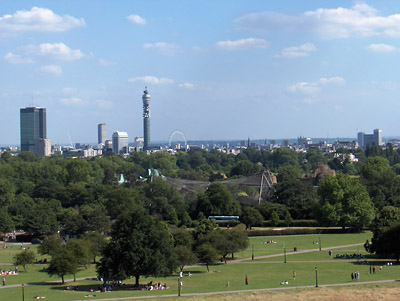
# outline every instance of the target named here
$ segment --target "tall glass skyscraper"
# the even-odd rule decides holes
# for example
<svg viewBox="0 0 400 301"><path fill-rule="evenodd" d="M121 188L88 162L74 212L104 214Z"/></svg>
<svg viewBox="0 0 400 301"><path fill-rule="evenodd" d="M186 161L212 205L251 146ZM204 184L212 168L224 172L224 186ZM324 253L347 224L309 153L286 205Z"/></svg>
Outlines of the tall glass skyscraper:
<svg viewBox="0 0 400 301"><path fill-rule="evenodd" d="M47 139L46 122L46 108L30 107L25 108L20 108L20 125L21 151L28 151L37 152L37 146L42 139Z"/></svg>

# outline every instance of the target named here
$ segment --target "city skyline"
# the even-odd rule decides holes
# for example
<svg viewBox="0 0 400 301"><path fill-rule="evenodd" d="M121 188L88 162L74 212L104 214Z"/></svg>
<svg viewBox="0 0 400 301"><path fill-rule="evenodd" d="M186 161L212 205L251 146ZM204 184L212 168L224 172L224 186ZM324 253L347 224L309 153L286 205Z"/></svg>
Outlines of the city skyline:
<svg viewBox="0 0 400 301"><path fill-rule="evenodd" d="M386 136L400 136L396 125L400 84L396 71L399 67L396 59L400 54L400 3L393 1L317 1L278 1L204 1L200 2L156 1L137 2L129 1L97 1L95 10L90 2L48 1L13 1L5 0L0 8L0 68L1 72L0 91L1 115L4 125L0 135L0 144L18 145L20 137L19 109L25 107L45 107L47 111L47 136L52 138L52 144L69 144L69 135L73 142L93 142L97 140L97 124L106 123L109 134L122 129L132 137L143 136L142 90L146 85L152 96L151 141L166 141L174 130L182 130L189 140L223 140L295 138L299 136L316 137L356 137L358 132L368 132L379 127Z"/></svg>

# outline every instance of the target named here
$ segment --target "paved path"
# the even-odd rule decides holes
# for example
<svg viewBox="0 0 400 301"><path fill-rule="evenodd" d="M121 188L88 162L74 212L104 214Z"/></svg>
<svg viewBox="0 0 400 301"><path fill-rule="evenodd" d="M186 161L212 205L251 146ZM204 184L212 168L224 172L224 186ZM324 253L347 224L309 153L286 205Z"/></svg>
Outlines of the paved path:
<svg viewBox="0 0 400 301"><path fill-rule="evenodd" d="M335 249L345 248L350 247L354 247L364 245L364 243L359 243L355 244L351 244L331 247L321 248L321 251L327 251ZM291 255L304 253L315 252L319 251L319 249L303 249L305 250L301 250L294 252L287 252L286 255ZM277 254L274 254L254 257L254 259L257 259L270 258L283 256L282 252ZM245 258L243 259L232 260L228 262L231 263L239 263L245 261L251 260L251 258Z"/></svg>
<svg viewBox="0 0 400 301"><path fill-rule="evenodd" d="M308 285L306 286L298 286L286 287L288 286L273 288L256 289L246 290L237 290L223 291L200 293L193 293L181 294L182 297L199 296L205 296L225 294L232 294L249 292L250 293L266 291L282 290L299 289L311 288L315 288L315 285ZM368 284L387 283L400 281L400 280L396 279L391 280L370 281L362 282L353 282L345 283L327 284L319 285L319 287L331 287L346 286ZM167 294L169 295L144 296L130 297L110 298L94 299L99 301L116 300L123 300L146 299L151 299L166 298L177 297L177 294ZM76 300L79 301L86 301L84 300Z"/></svg>

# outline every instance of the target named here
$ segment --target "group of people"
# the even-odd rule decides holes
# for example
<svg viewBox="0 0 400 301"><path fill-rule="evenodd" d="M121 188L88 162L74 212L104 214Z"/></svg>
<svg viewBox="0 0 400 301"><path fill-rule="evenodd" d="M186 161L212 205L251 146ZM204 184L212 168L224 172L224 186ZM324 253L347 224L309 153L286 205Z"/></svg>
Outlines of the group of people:
<svg viewBox="0 0 400 301"><path fill-rule="evenodd" d="M357 259L364 258L364 255L363 254L359 254L353 253L355 254L336 254L335 258L348 259Z"/></svg>
<svg viewBox="0 0 400 301"><path fill-rule="evenodd" d="M271 243L275 243L277 242L272 240L268 240L263 243L269 244Z"/></svg>
<svg viewBox="0 0 400 301"><path fill-rule="evenodd" d="M156 283L153 286L153 283L151 282L149 283L148 283L144 286L142 286L142 290L144 291L145 290L163 290L167 289L167 287L166 283L162 284L160 282Z"/></svg>
<svg viewBox="0 0 400 301"><path fill-rule="evenodd" d="M6 270L0 270L0 275L2 276L17 275L18 275L19 272L18 267L14 267L16 268L13 271L12 269Z"/></svg>
<svg viewBox="0 0 400 301"><path fill-rule="evenodd" d="M359 281L360 277L360 273L358 270L357 272L351 273L351 277L352 281Z"/></svg>

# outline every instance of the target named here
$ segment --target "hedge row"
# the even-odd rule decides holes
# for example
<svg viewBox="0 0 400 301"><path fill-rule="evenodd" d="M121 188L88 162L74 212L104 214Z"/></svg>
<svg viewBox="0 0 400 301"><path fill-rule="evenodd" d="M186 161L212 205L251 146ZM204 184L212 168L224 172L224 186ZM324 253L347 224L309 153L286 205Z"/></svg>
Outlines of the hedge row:
<svg viewBox="0 0 400 301"><path fill-rule="evenodd" d="M315 220L293 220L289 225L291 227L317 227L319 226L317 221ZM266 227L271 227L276 226L272 224L271 221L268 220L263 222L263 226ZM277 226L280 227L286 227L288 226L285 222L284 220L280 220Z"/></svg>
<svg viewBox="0 0 400 301"><path fill-rule="evenodd" d="M340 229L333 229L313 228L285 228L281 229L277 229L257 230L248 230L246 231L249 237L254 236L270 236L289 235L312 234L331 234L352 233L357 232L356 230L352 228Z"/></svg>

